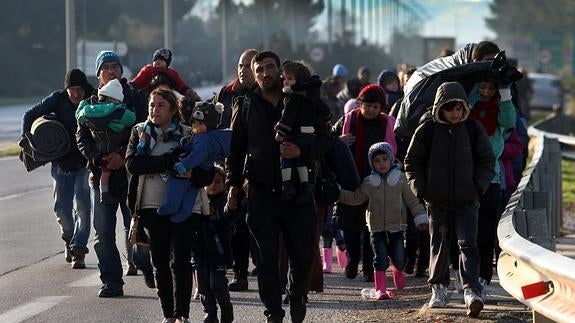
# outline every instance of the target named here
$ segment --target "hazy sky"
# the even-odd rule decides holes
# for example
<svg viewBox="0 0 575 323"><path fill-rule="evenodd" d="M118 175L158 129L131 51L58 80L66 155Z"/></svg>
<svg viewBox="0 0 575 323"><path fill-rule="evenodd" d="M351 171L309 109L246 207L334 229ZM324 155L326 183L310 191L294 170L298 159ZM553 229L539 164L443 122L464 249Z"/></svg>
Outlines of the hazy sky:
<svg viewBox="0 0 575 323"><path fill-rule="evenodd" d="M433 18L424 25L423 32L423 36L451 36L456 38L456 44L461 45L470 42L476 42L487 39L492 39L496 35L485 25L485 18L492 16L489 7L490 0L433 0L431 1L420 1L431 17Z"/></svg>
<svg viewBox="0 0 575 323"><path fill-rule="evenodd" d="M426 21L421 21L423 36L444 37L456 37L456 47L469 42L475 42L494 38L494 33L486 27L484 19L492 15L488 6L493 0L397 0L401 3L412 6L421 7L425 10L430 19ZM356 3L365 3L371 7L372 2L374 5L382 4L383 6L379 8L371 8L367 10L374 9L381 13L381 17L385 25L390 13L388 0L356 0ZM217 0L199 0L194 11L197 14L214 7L217 3ZM325 30L326 20L327 15L325 11L319 18L317 22L320 26L316 25L314 29ZM341 5L341 0L331 0L334 12L339 12ZM232 0L235 2L242 2L246 4L251 4L254 0ZM366 16L366 13L361 13L360 19ZM351 1L346 1L348 8L351 4ZM198 14L206 19L205 15Z"/></svg>

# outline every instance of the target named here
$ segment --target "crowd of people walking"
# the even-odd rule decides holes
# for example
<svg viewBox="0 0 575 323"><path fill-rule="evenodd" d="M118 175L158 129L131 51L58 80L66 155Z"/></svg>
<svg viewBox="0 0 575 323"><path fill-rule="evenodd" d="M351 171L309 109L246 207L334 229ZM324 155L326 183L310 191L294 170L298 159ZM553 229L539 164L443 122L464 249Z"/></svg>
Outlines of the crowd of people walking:
<svg viewBox="0 0 575 323"><path fill-rule="evenodd" d="M248 290L250 258L266 322L281 322L286 314L281 305L288 303L292 322L304 322L310 293L323 293L323 275L332 274L335 239L337 262L348 280L361 279L375 284L370 298L391 301L406 286L406 280L426 277L430 287L429 307L448 307L447 288L453 279L464 297L468 317L478 317L488 296L483 291L492 279L497 250L496 227L504 206L517 184L519 174L512 166L525 167L526 124L514 82L520 78L495 43L484 41L447 54L421 67L383 68L373 83L369 67L361 67L351 79L345 64L337 64L323 80L306 61L281 60L277 53L247 48L238 58L236 77L209 100L203 102L171 66L172 51L159 48L133 80L124 79L122 60L114 51L100 51L95 62L98 88L91 87L82 71L74 68L65 74L64 89L51 94L26 112L22 119L22 137L29 135L35 119L50 114L65 126L72 144L70 150L51 164L54 187L54 211L64 239L65 257L73 269L83 269L92 224L101 282L98 297L109 298L124 296L122 276L143 273L145 285L157 292L165 322L190 322L190 300L198 297L205 315L202 322L233 322L234 314L230 293ZM116 243L117 212L125 228L125 266ZM234 278L229 282L226 274L231 268Z"/></svg>

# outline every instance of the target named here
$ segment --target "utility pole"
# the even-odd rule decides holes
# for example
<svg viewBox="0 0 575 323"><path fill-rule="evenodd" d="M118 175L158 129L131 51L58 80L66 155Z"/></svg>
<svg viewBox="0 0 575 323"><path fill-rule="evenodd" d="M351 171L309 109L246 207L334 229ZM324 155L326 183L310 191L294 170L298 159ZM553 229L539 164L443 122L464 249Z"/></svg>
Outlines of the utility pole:
<svg viewBox="0 0 575 323"><path fill-rule="evenodd" d="M77 66L76 40L75 31L75 0L66 0L65 3L66 29L66 72L73 68Z"/></svg>
<svg viewBox="0 0 575 323"><path fill-rule="evenodd" d="M164 47L166 48L173 49L173 19L172 0L164 0Z"/></svg>
<svg viewBox="0 0 575 323"><path fill-rule="evenodd" d="M332 6L332 0L326 0L327 4L327 28L328 40L327 38L328 44L328 52L330 53L332 52L333 44L332 20L333 11Z"/></svg>
<svg viewBox="0 0 575 323"><path fill-rule="evenodd" d="M222 26L221 24L222 32L221 38L222 44L221 42L222 58L222 82L225 82L228 76L228 72L227 37L227 17L228 5L231 0L224 0L220 2L221 8L221 20Z"/></svg>

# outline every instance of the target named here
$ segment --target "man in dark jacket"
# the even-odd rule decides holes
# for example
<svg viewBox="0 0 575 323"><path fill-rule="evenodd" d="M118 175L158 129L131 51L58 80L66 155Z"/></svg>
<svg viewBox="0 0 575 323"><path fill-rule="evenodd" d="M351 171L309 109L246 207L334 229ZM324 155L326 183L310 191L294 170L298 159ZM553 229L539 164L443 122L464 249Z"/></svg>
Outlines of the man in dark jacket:
<svg viewBox="0 0 575 323"><path fill-rule="evenodd" d="M227 85L223 86L213 100L215 105L217 101L224 105L224 110L221 116L220 124L229 127L231 123L233 101L237 98L244 95L248 92L251 91L257 86L250 66L252 58L259 52L255 49L247 49L240 55L237 67L237 77Z"/></svg>
<svg viewBox="0 0 575 323"><path fill-rule="evenodd" d="M246 178L249 184L247 208L248 212L247 223L257 244L257 273L260 298L266 308L264 312L268 322L281 322L285 314L282 308L281 285L278 262L279 256L279 237L283 234L290 265L290 281L288 293L292 322L302 322L306 312L304 297L313 256L315 225L316 221L313 200L304 201L300 204L280 202L282 179L281 175L280 156L284 158L302 158L307 160L316 159L329 149L329 138L325 124L318 119L314 144L309 147L300 147L290 142L278 143L274 137L274 126L280 119L283 108L283 95L281 90L280 69L280 60L276 53L266 51L257 54L252 60L251 65L258 88L236 101L232 118L232 135L231 154L227 162L227 184L231 187L228 199L228 208L235 209L238 205L238 193Z"/></svg>
<svg viewBox="0 0 575 323"><path fill-rule="evenodd" d="M477 243L479 198L487 189L494 174L495 160L488 137L484 129L476 120L469 118L470 110L464 88L458 82L447 82L438 87L432 111L433 119L426 122L417 128L409 146L405 162L405 171L411 188L415 195L426 202L430 219L431 252L430 259L430 277L428 281L432 288L432 296L429 302L429 307L446 307L446 291L450 281L449 267L450 263L449 253L452 239L456 239L459 247L459 273L464 289L464 297L468 316L476 317L483 308L483 300L479 297L482 287L479 282L479 254Z"/></svg>
<svg viewBox="0 0 575 323"><path fill-rule="evenodd" d="M128 190L128 177L124 163L125 149L128 143L131 127L121 132L115 132L110 129L102 131L96 131L87 125L80 125L76 134L79 149L88 160L91 172L90 181L93 217L95 233L95 243L94 248L98 258L101 279L104 284L99 291L99 297L114 297L123 295L122 264L115 237L116 213L119 207L127 209L126 201ZM144 121L147 116L147 99L145 93L129 85L127 80L122 77L123 69L120 57L114 51L102 51L97 56L95 70L101 87L114 79L118 79L122 85L126 108L136 112L136 123ZM109 187L110 194L114 196L116 201L112 204L104 204L100 202L99 178L101 174L99 164L106 162L108 168L112 170ZM98 150L95 139L98 135L125 148L124 149L104 155ZM129 227L130 213L123 210L124 224Z"/></svg>
<svg viewBox="0 0 575 323"><path fill-rule="evenodd" d="M251 67L251 59L259 52L254 49L247 49L240 55L237 67L237 77L229 84L221 88L219 92L214 98L214 103L219 102L224 105L224 110L221 116L220 124L230 128L233 102L239 97L244 95L255 88L256 84ZM248 290L248 280L247 278L248 272L250 248L252 251L252 258L255 266L255 254L253 251L255 247L253 241L250 237L250 233L245 221L245 212L242 212L243 216L235 223L232 238L233 260L233 267L234 277L229 286L229 291L243 291Z"/></svg>
<svg viewBox="0 0 575 323"><path fill-rule="evenodd" d="M22 136L30 132L34 120L46 114L53 114L59 122L63 124L67 131L71 145L70 151L57 160L52 162L51 169L51 174L54 181L54 197L55 201L54 212L62 232L62 238L66 243L65 256L66 261L71 263L72 269L80 269L85 268L84 256L89 251L86 247L90 232L91 225L90 220L90 192L87 185L88 173L86 166L86 160L80 152L76 143L75 136L77 125L75 114L79 102L93 94L95 90L87 81L84 73L78 69L72 69L65 74L65 89L54 92L30 109L24 113L22 120ZM74 200L77 204L74 209Z"/></svg>

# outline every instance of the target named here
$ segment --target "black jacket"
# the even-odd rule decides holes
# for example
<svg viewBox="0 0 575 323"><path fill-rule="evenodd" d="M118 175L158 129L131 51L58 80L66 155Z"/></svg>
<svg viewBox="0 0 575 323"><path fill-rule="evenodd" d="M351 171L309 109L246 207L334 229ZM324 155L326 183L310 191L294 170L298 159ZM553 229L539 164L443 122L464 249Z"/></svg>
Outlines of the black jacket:
<svg viewBox="0 0 575 323"><path fill-rule="evenodd" d="M231 154L226 162L227 184L232 186L241 187L245 177L252 186L268 189L279 189L282 182L279 147L279 143L274 140L275 133L274 126L280 120L283 109L283 98L279 100L278 105L274 106L262 98L258 89L237 99L234 104L231 127L232 129ZM330 148L329 136L326 124L318 119L315 126L316 132L314 144L308 147L300 147L301 151L300 158L304 160L316 160Z"/></svg>
<svg viewBox="0 0 575 323"><path fill-rule="evenodd" d="M213 99L214 104L218 102L222 103L224 106L224 110L222 113L220 120L220 124L227 128L231 126L232 110L233 104L236 98L244 95L251 90L247 90L241 86L237 78L229 84L221 88L219 92Z"/></svg>

